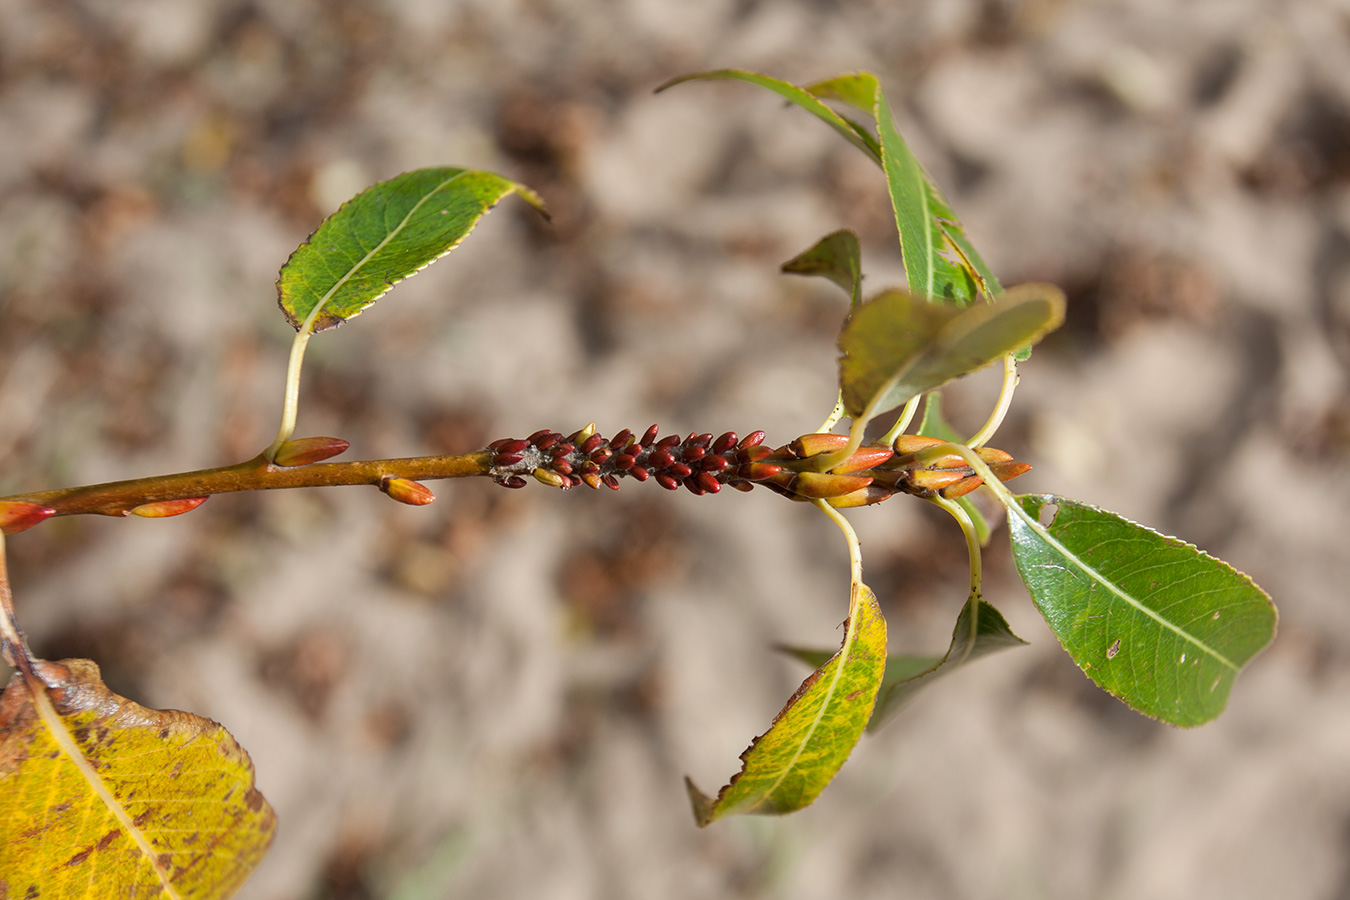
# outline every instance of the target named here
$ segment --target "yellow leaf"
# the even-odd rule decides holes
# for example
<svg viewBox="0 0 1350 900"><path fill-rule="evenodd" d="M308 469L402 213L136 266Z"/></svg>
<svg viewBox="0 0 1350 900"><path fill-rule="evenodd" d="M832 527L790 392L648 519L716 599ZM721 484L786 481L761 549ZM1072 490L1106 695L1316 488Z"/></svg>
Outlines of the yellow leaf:
<svg viewBox="0 0 1350 900"><path fill-rule="evenodd" d="M275 813L254 786L253 766L246 753L220 724L185 712L150 710L108 691L91 660L68 660L58 663L31 660L32 675L16 672L0 698L0 900L75 898L225 898L234 893L266 852L275 827Z"/></svg>

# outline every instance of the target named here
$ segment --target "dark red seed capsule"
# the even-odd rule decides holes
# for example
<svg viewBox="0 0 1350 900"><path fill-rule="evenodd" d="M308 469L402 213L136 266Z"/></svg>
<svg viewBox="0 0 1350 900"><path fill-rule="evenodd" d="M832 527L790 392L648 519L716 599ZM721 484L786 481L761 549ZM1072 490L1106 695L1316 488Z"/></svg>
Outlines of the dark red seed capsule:
<svg viewBox="0 0 1350 900"><path fill-rule="evenodd" d="M704 458L701 462L700 467L703 471L714 472L722 471L731 465L725 457L718 455L711 455Z"/></svg>
<svg viewBox="0 0 1350 900"><path fill-rule="evenodd" d="M493 465L499 467L504 467L514 465L522 461L524 457L523 452L498 452L493 461Z"/></svg>
<svg viewBox="0 0 1350 900"><path fill-rule="evenodd" d="M573 469L569 462L563 459L553 460L549 467L554 471L560 474L566 475L571 473Z"/></svg>
<svg viewBox="0 0 1350 900"><path fill-rule="evenodd" d="M540 429L529 436L526 440L529 443L537 446L539 441L553 433L548 429Z"/></svg>
<svg viewBox="0 0 1350 900"><path fill-rule="evenodd" d="M732 432L727 432L718 437L712 446L713 453L720 454L726 452L736 445L737 439L736 433Z"/></svg>
<svg viewBox="0 0 1350 900"><path fill-rule="evenodd" d="M688 480L683 482L684 486L692 493L697 496L701 496L708 492L692 479Z"/></svg>
<svg viewBox="0 0 1350 900"><path fill-rule="evenodd" d="M590 453L605 443L604 438L598 434L594 434L589 437L581 444L580 448L582 452L588 454Z"/></svg>
<svg viewBox="0 0 1350 900"><path fill-rule="evenodd" d="M698 484L706 491L710 493L716 493L721 489L721 484L714 475L706 471L697 473L695 478Z"/></svg>
<svg viewBox="0 0 1350 900"><path fill-rule="evenodd" d="M750 463L741 466L738 470L738 474L742 477L754 481L768 479L783 472L781 467L768 463Z"/></svg>
<svg viewBox="0 0 1350 900"><path fill-rule="evenodd" d="M563 488L566 489L573 487L580 483L579 480L572 476L568 475L561 475L560 477L564 480Z"/></svg>
<svg viewBox="0 0 1350 900"><path fill-rule="evenodd" d="M609 447L616 450L626 446L632 438L632 432L628 429L624 429L609 440Z"/></svg>
<svg viewBox="0 0 1350 900"><path fill-rule="evenodd" d="M601 483L612 490L616 491L619 490L619 483L617 478L613 474L608 474L601 477Z"/></svg>
<svg viewBox="0 0 1350 900"><path fill-rule="evenodd" d="M525 487L527 483L525 479L517 475L512 475L501 482L504 487L513 489L517 489Z"/></svg>
<svg viewBox="0 0 1350 900"><path fill-rule="evenodd" d="M614 468L621 471L631 469L635 463L635 457L621 453L614 457Z"/></svg>
<svg viewBox="0 0 1350 900"><path fill-rule="evenodd" d="M487 446L489 450L497 451L507 444L512 443L515 439L507 438L494 441Z"/></svg>
<svg viewBox="0 0 1350 900"><path fill-rule="evenodd" d="M710 446L713 440L713 435L709 433L695 435L691 438L691 442L700 445L705 449Z"/></svg>
<svg viewBox="0 0 1350 900"><path fill-rule="evenodd" d="M581 464L578 470L583 477L589 474L594 474L599 472L599 466L595 463L588 460Z"/></svg>
<svg viewBox="0 0 1350 900"><path fill-rule="evenodd" d="M679 481L671 476L664 474L659 474L655 476L658 483L665 489L673 491L678 489L679 485Z"/></svg>
<svg viewBox="0 0 1350 900"><path fill-rule="evenodd" d="M503 444L497 448L498 452L509 454L523 451L530 446L530 442L523 440L512 440Z"/></svg>
<svg viewBox="0 0 1350 900"><path fill-rule="evenodd" d="M665 468L673 464L675 461L674 457L668 452L662 449L651 451L648 458L648 464L653 468Z"/></svg>
<svg viewBox="0 0 1350 900"><path fill-rule="evenodd" d="M677 462L668 467L669 474L679 478L684 478L690 475L693 471L691 467L683 463Z"/></svg>
<svg viewBox="0 0 1350 900"><path fill-rule="evenodd" d="M639 466L635 466L628 472L640 482L644 482L649 479L650 474L647 469Z"/></svg>
<svg viewBox="0 0 1350 900"><path fill-rule="evenodd" d="M697 445L686 447L682 455L684 460L688 462L693 462L705 456L707 452L703 446Z"/></svg>
<svg viewBox="0 0 1350 900"><path fill-rule="evenodd" d="M681 444L681 439L676 435L672 435L661 439L656 444L657 449L669 449Z"/></svg>
<svg viewBox="0 0 1350 900"><path fill-rule="evenodd" d="M737 449L744 450L748 448L756 446L762 443L766 436L765 431L759 430L746 436L737 443Z"/></svg>
<svg viewBox="0 0 1350 900"><path fill-rule="evenodd" d="M536 447L541 450L546 450L555 445L561 439L561 435L556 433L549 433L535 442Z"/></svg>
<svg viewBox="0 0 1350 900"><path fill-rule="evenodd" d="M659 425L653 424L643 435L639 442L643 447L648 446L656 440L659 434Z"/></svg>
<svg viewBox="0 0 1350 900"><path fill-rule="evenodd" d="M597 464L602 464L608 461L613 455L613 451L606 447L602 447L591 452L590 456L590 460Z"/></svg>
<svg viewBox="0 0 1350 900"><path fill-rule="evenodd" d="M555 458L567 455L575 451L575 445L569 442L565 442L560 444L556 444L549 448L549 454Z"/></svg>

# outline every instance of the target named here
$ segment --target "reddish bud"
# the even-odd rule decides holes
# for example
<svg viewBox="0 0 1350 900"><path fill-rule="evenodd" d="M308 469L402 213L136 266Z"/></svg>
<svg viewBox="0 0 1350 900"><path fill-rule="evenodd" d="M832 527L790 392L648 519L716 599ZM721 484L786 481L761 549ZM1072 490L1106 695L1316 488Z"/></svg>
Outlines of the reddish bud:
<svg viewBox="0 0 1350 900"><path fill-rule="evenodd" d="M730 464L725 457L718 455L711 455L704 458L700 463L700 467L703 471L716 472L721 471L729 467Z"/></svg>
<svg viewBox="0 0 1350 900"><path fill-rule="evenodd" d="M594 472L587 472L580 475L582 482L594 490L598 490L601 483L601 476Z"/></svg>
<svg viewBox="0 0 1350 900"><path fill-rule="evenodd" d="M533 442L535 447L542 451L547 450L557 444L563 437L559 434L551 432Z"/></svg>
<svg viewBox="0 0 1350 900"><path fill-rule="evenodd" d="M419 482L404 478L389 476L385 476L380 483L379 488L393 499L405 504L418 506L428 504L434 501L435 497L432 491ZM525 482L517 476L512 476L499 483L509 487L517 487L510 482L514 479L520 482L518 486L523 487Z"/></svg>
<svg viewBox="0 0 1350 900"><path fill-rule="evenodd" d="M827 503L836 508L852 508L880 503L894 495L894 491L882 486L874 484L865 488L840 496L827 499Z"/></svg>
<svg viewBox="0 0 1350 900"><path fill-rule="evenodd" d="M628 473L641 482L645 482L650 476L648 469L638 466L634 466Z"/></svg>
<svg viewBox="0 0 1350 900"><path fill-rule="evenodd" d="M667 450L681 444L681 439L676 435L670 435L656 442L656 449Z"/></svg>
<svg viewBox="0 0 1350 900"><path fill-rule="evenodd" d="M607 474L601 477L601 483L612 490L618 491L620 486L617 478L612 474Z"/></svg>
<svg viewBox="0 0 1350 900"><path fill-rule="evenodd" d="M1000 481L1008 481L1013 479L1030 470L1032 467L1029 463L1008 461L1010 462L1005 462L995 463L991 465L991 470Z"/></svg>
<svg viewBox="0 0 1350 900"><path fill-rule="evenodd" d="M765 480L777 475L782 472L781 467L770 463L748 463L737 469L740 477L755 481Z"/></svg>
<svg viewBox="0 0 1350 900"><path fill-rule="evenodd" d="M514 465L521 462L524 458L524 453L520 452L504 453L500 452L492 459L492 465L496 467L504 467Z"/></svg>
<svg viewBox="0 0 1350 900"><path fill-rule="evenodd" d="M760 445L766 437L766 433L760 429L751 433L739 441L736 445L738 450L743 450Z"/></svg>
<svg viewBox="0 0 1350 900"><path fill-rule="evenodd" d="M689 442L701 446L706 450L711 444L713 440L713 435L709 433L695 435L691 434Z"/></svg>
<svg viewBox="0 0 1350 900"><path fill-rule="evenodd" d="M516 439L503 442L494 448L499 454L512 454L521 452L527 449L530 445L529 441Z"/></svg>
<svg viewBox="0 0 1350 900"><path fill-rule="evenodd" d="M849 442L849 438L845 435L829 433L816 433L801 436L788 445L791 451L799 458L807 458L843 449Z"/></svg>
<svg viewBox="0 0 1350 900"><path fill-rule="evenodd" d="M539 442L546 439L554 434L550 429L540 429L529 436L526 440L527 443L539 446Z"/></svg>
<svg viewBox="0 0 1350 900"><path fill-rule="evenodd" d="M747 462L757 462L773 455L774 451L770 448L760 445L756 445L737 452L737 459Z"/></svg>
<svg viewBox="0 0 1350 900"><path fill-rule="evenodd" d="M608 461L613 455L613 451L606 447L602 447L591 452L590 456L590 460L597 464L602 464Z"/></svg>
<svg viewBox="0 0 1350 900"><path fill-rule="evenodd" d="M347 441L330 437L314 437L288 441L281 446L273 460L276 465L284 467L296 467L306 465L336 456L346 451L350 446Z"/></svg>
<svg viewBox="0 0 1350 900"><path fill-rule="evenodd" d="M721 489L721 484L712 473L702 471L695 476L696 483L709 493L716 493Z"/></svg>
<svg viewBox="0 0 1350 900"><path fill-rule="evenodd" d="M930 492L942 490L955 484L970 476L969 470L935 470L924 469L911 471L908 478L909 483L924 492Z"/></svg>
<svg viewBox="0 0 1350 900"><path fill-rule="evenodd" d="M864 488L870 485L872 481L871 477L866 477L809 472L804 472L799 474L791 487L792 491L800 496L810 499L825 499L841 496Z"/></svg>
<svg viewBox="0 0 1350 900"><path fill-rule="evenodd" d="M737 436L735 432L727 432L718 437L712 446L712 453L719 454L725 453L733 448L737 442Z"/></svg>
<svg viewBox="0 0 1350 900"><path fill-rule="evenodd" d="M656 480L661 487L673 491L678 489L679 485L679 481L669 475L663 473L655 476Z"/></svg>
<svg viewBox="0 0 1350 900"><path fill-rule="evenodd" d="M5 534L14 534L30 528L54 514L56 510L37 504L19 501L0 501L0 530Z"/></svg>
<svg viewBox="0 0 1350 900"><path fill-rule="evenodd" d="M505 438L494 441L488 445L488 449L494 451L498 451L505 445L512 442L514 440L509 438Z"/></svg>
<svg viewBox="0 0 1350 900"><path fill-rule="evenodd" d="M557 459L550 464L549 468L558 473L564 475L570 475L573 471L573 467L564 459Z"/></svg>
<svg viewBox="0 0 1350 900"><path fill-rule="evenodd" d="M671 465L676 461L670 453L663 449L658 449L653 451L649 454L648 461L649 465L654 468L665 468Z"/></svg>
<svg viewBox="0 0 1350 900"><path fill-rule="evenodd" d="M580 449L582 453L587 454L591 453L605 443L604 438L597 434L592 434L580 444Z"/></svg>
<svg viewBox="0 0 1350 900"><path fill-rule="evenodd" d="M707 452L706 448L700 445L687 446L682 454L682 458L687 462L693 462L705 456Z"/></svg>
<svg viewBox="0 0 1350 900"><path fill-rule="evenodd" d="M639 442L644 447L652 444L657 438L659 434L659 425L653 424L643 435Z"/></svg>
<svg viewBox="0 0 1350 900"><path fill-rule="evenodd" d="M632 439L633 435L630 429L623 429L612 438L609 442L609 448L617 450L628 445Z"/></svg>
<svg viewBox="0 0 1350 900"><path fill-rule="evenodd" d="M668 472L673 476L679 478L684 478L690 475L693 471L691 467L683 463L677 462L668 467Z"/></svg>
<svg viewBox="0 0 1350 900"><path fill-rule="evenodd" d="M525 487L527 483L524 478L518 475L512 475L500 482L505 488L518 489Z"/></svg>
<svg viewBox="0 0 1350 900"><path fill-rule="evenodd" d="M569 442L562 443L553 445L548 451L549 455L555 458L568 455L575 451L575 445Z"/></svg>
<svg viewBox="0 0 1350 900"><path fill-rule="evenodd" d="M130 510L130 513L141 517L154 518L170 517L189 512L198 507L209 498L205 496L190 498L186 498L153 502L140 505Z"/></svg>
<svg viewBox="0 0 1350 900"><path fill-rule="evenodd" d="M751 492L753 489L753 484L745 481L734 481L729 482L730 486L735 489L742 492Z"/></svg>
<svg viewBox="0 0 1350 900"><path fill-rule="evenodd" d="M889 447L881 446L870 446L861 448L846 460L832 468L831 472L837 474L844 474L871 469L878 466L892 458L893 452Z"/></svg>
<svg viewBox="0 0 1350 900"><path fill-rule="evenodd" d="M635 463L635 457L622 453L614 457L614 468L620 471L631 469Z"/></svg>

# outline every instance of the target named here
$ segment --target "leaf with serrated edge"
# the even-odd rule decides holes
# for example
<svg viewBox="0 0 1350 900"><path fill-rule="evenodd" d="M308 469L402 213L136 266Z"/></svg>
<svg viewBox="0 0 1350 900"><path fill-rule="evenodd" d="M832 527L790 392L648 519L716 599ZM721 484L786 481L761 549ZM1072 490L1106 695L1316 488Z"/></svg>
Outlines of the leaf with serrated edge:
<svg viewBox="0 0 1350 900"><path fill-rule="evenodd" d="M767 730L741 756L743 767L714 799L703 794L686 778L686 783L697 823L702 826L732 814L785 814L808 806L834 777L857 743L872 712L885 667L886 627L874 593L864 585L858 585L842 649L803 682Z"/></svg>
<svg viewBox="0 0 1350 900"><path fill-rule="evenodd" d="M275 814L255 788L253 767L246 753L219 724L185 712L146 709L109 691L100 680L97 666L88 660L32 661L41 683L30 684L23 672L16 672L0 698L0 897L87 898L161 897L224 898L234 893L265 854L275 827Z"/></svg>
<svg viewBox="0 0 1350 900"><path fill-rule="evenodd" d="M945 441L962 444L962 439L946 421L941 411L941 391L933 391L925 396L924 410L920 425L917 433L923 436L938 438ZM991 530L986 518L969 496L963 496L953 501L964 510L971 521L981 546L988 546L991 535Z"/></svg>
<svg viewBox="0 0 1350 900"><path fill-rule="evenodd" d="M1020 284L989 303L958 309L926 303L899 289L884 292L851 312L840 335L840 384L846 410L858 423L867 421L957 377L968 374L1025 345L1033 344L1063 322L1064 306L1063 292L1051 285Z"/></svg>
<svg viewBox="0 0 1350 900"><path fill-rule="evenodd" d="M861 282L860 249L857 237L853 232L845 229L833 232L822 238L810 248L781 265L781 272L792 274L821 276L836 284L849 294L852 304L856 306L861 301L860 292Z"/></svg>
<svg viewBox="0 0 1350 900"><path fill-rule="evenodd" d="M919 689L961 666L993 652L1027 644L1012 633L1003 616L993 607L981 601L975 643L967 655L966 649L970 644L970 604L964 605L954 628L951 645L943 657L899 654L888 657L876 705L866 730L874 731L903 707ZM830 656L829 651L780 646L782 651L810 665L817 666Z"/></svg>
<svg viewBox="0 0 1350 900"><path fill-rule="evenodd" d="M1077 665L1098 685L1140 712L1179 726L1199 725L1220 715L1239 671L1274 638L1277 614L1271 599L1249 577L1192 546L1098 508L1054 495L1019 495L1007 508L1016 565L1037 607ZM1053 519L1046 525L1039 520L1053 506Z"/></svg>
<svg viewBox="0 0 1350 900"><path fill-rule="evenodd" d="M322 223L316 232L293 253L281 270L277 284L280 307L293 327L315 333L331 328L359 314L400 282L454 249L498 201L515 192L543 213L542 201L527 187L490 172L449 167L418 169L378 183L358 194Z"/></svg>

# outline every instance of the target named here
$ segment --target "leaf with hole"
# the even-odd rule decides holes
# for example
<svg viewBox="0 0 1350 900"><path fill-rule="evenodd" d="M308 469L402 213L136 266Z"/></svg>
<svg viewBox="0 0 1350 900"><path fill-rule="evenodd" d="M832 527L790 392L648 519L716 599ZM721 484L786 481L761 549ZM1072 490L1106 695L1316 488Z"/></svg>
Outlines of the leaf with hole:
<svg viewBox="0 0 1350 900"><path fill-rule="evenodd" d="M690 780L686 781L696 820L701 827L731 814L785 814L808 806L837 774L857 743L871 715L885 667L886 627L874 593L864 585L859 585L842 648L804 681L766 731L741 756L743 768L713 799L701 793Z"/></svg>
<svg viewBox="0 0 1350 900"><path fill-rule="evenodd" d="M490 172L448 167L418 169L374 185L355 196L321 224L317 231L289 257L277 281L279 304L289 323L299 331L318 333L353 318L402 281L454 249L498 201L515 192L542 213L544 204L529 188Z"/></svg>
<svg viewBox="0 0 1350 900"><path fill-rule="evenodd" d="M0 697L0 897L90 898L161 897L225 898L232 894L260 861L276 827L274 812L255 788L253 767L246 753L219 724L188 713L147 709L109 691L100 680L98 666L85 659L57 663L29 660L34 676L17 671Z"/></svg>
<svg viewBox="0 0 1350 900"><path fill-rule="evenodd" d="M857 237L853 232L845 229L833 232L822 238L810 248L781 265L781 272L792 274L821 276L833 282L849 294L853 307L861 302L860 290L861 286L860 249Z"/></svg>
<svg viewBox="0 0 1350 900"><path fill-rule="evenodd" d="M1274 638L1277 615L1269 596L1246 575L1189 544L1161 534L1108 511L1050 494L1016 496L1007 508L1016 565L1036 605L1076 664L1097 684L1138 711L1176 725L1193 727L1218 717L1240 670Z"/></svg>
<svg viewBox="0 0 1350 900"><path fill-rule="evenodd" d="M840 384L847 414L863 423L955 378L974 371L1026 345L1032 344L1063 322L1064 297L1057 287L1043 284L1017 285L991 302L959 309L931 304L900 290L887 290L852 311L840 335Z"/></svg>

